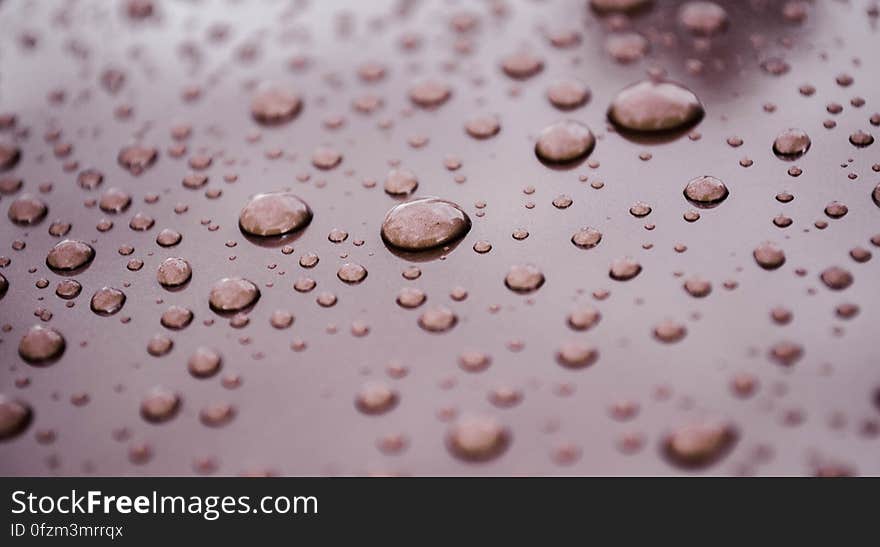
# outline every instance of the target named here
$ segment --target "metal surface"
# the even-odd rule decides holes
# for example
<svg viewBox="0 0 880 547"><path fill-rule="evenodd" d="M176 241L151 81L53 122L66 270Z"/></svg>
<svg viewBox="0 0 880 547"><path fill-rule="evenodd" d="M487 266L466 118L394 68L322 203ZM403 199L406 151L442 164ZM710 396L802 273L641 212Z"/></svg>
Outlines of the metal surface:
<svg viewBox="0 0 880 547"><path fill-rule="evenodd" d="M848 255L855 246L878 252L869 239L880 231L880 209L871 199L880 144L856 149L847 138L858 129L879 134L868 118L879 109L878 19L869 14L872 2L810 1L806 20L797 24L782 17L783 2L726 2L730 27L716 38L694 39L676 24L677 2L657 1L651 10L630 20L599 18L581 0L550 2L155 2L155 14L140 21L126 16L125 3L7 1L0 5L0 106L18 120L0 139L21 145L22 159L7 175L25 181L22 191L0 197L0 243L10 288L0 302L0 393L30 403L35 417L25 433L0 442L0 473L14 475L253 473L310 475L388 473L423 475L682 474L661 455L660 444L668 430L706 418L730 420L740 432L732 453L699 473L814 474L823 468L869 475L880 473L877 340L880 306L877 258L859 264ZM382 192L384 176L396 161L419 176L415 197L434 195L461 205L474 223L468 235L443 258L403 256L389 251L379 235L383 217L399 201ZM645 77L652 66L695 91L707 113L690 134L662 142L633 142L608 129L604 113L618 90ZM290 188L311 206L315 219L291 242L293 254L243 237L237 214L251 194ZM535 159L533 138L548 124L567 117L588 124L598 139L590 161L572 169L550 169ZM466 463L446 450L445 433L458 416L490 415L509 428L511 444L503 454L485 463ZM47 232L55 219L73 223L68 237L92 243L97 257L77 278L84 290L69 309L53 290L60 277L45 266L46 253L59 240ZM207 305L211 284L232 275L256 282L262 293L244 328L234 328ZM298 90L304 106L294 121L262 128L250 117L250 97L262 81ZM64 335L68 347L59 362L38 369L23 362L17 350L20 337L34 324L49 324ZM681 194L686 182L703 174L722 179L731 192L725 201L689 224L681 216L692 207ZM615 24L639 31L652 42L646 58L631 64L616 63L604 48ZM157 384L180 393L180 414L164 424L147 423L138 413L142 399ZM579 109L560 113L544 96L551 81L578 77L591 88L591 100ZM363 384L381 381L399 394L397 407L377 417L360 412L353 401ZM406 90L426 76L451 85L452 99L432 112L412 107ZM37 226L19 227L4 216L13 199L28 191L48 203L49 215ZM808 154L792 163L777 159L771 148L775 135L789 127L803 128L813 140ZM194 277L184 289L170 293L155 281L160 261L177 255L191 262ZM569 340L587 340L600 351L596 364L578 371L561 367L553 355ZM504 287L510 265L535 263L547 277L543 287L525 297ZM159 148L157 163L136 177L117 164L120 148L135 141ZM501 58L524 48L544 59L543 72L516 82L500 70ZM128 297L122 312L103 318L89 310L90 296L103 285L121 288ZM195 379L186 362L198 346L217 348L224 366L212 379ZM428 333L416 323L424 309L440 303L455 312L459 323L447 333ZM85 204L111 186L128 190L134 201L126 213L111 215ZM207 186L194 191L181 186L189 157L211 155ZM215 401L234 404L238 414L223 428L202 426L198 412ZM465 121L490 112L502 123L499 135L480 141L465 134ZM785 250L783 267L765 272L751 257L756 246L769 239ZM603 318L588 332L575 332L566 325L567 313L581 305L596 307ZM187 306L196 317L184 331L167 331L158 320L168 305ZM849 269L856 281L844 291L829 291L818 275L833 264ZM613 259L634 256L644 269L635 279L619 283L607 275ZM804 356L789 368L767 357L773 344L785 340L802 345ZM678 343L660 344L651 330L666 318L686 324L688 334ZM457 359L465 349L487 352L493 360L483 373L464 372ZM312 152L325 144L343 154L341 165L325 172L311 165ZM600 246L585 251L570 244L572 233L586 225L604 233ZM488 393L499 386L522 390L522 402L510 408L493 407ZM394 302L405 285L425 290L428 302L412 311ZM580 31L583 40L573 48L553 48L546 35L560 28ZM346 285L335 274L346 261L364 265L369 276L360 284ZM386 64L387 76L377 83L362 83L356 69L369 60ZM753 374L759 383L752 397L736 397L730 383L739 372ZM91 166L105 173L103 185L89 192L76 184L77 173ZM101 87L101 73L110 66L124 71L125 83L114 96ZM694 299L681 286L692 275L712 281L711 295ZM161 358L148 355L147 342L161 332L173 339L174 348ZM171 128L191 124L184 157L173 158ZM383 105L373 113L356 112L351 103L367 93L381 97ZM386 434L405 437L405 449L389 455L376 446ZM782 57L792 69L777 77L759 67L767 57ZM463 11L477 17L477 28L458 33L449 20ZM615 420L610 409L621 400L638 403L637 416ZM184 235L177 247L161 248L154 240L163 227ZM128 229L129 219L140 211L156 219L145 233ZM297 318L287 330L269 325L274 310L288 310ZM833 200L848 205L848 215L830 220L822 210ZM778 326L769 314L778 305L792 310L793 321ZM300 275L317 280L316 290L303 294L292 289ZM838 318L835 307L846 302L859 304L855 318ZM649 216L635 219L628 210L638 200L653 207ZM129 453L146 442L150 461L134 464ZM315 303L323 290L338 296L329 309ZM321 257L311 270L297 262L308 251ZM350 233L342 244L327 240L332 228ZM491 241L492 251L481 255L471 248L479 240ZM794 219L784 230L771 222L780 212ZM391 362L409 369L402 379L388 375ZM565 210L551 204L562 193L574 200ZM226 374L240 374L240 387L223 387ZM457 172L443 166L448 154L462 160ZM619 447L627 435L641 447L630 453ZM401 276L414 263L422 272L414 281ZM68 157L55 156L59 142L74 146ZM210 37L218 24L228 25L225 40ZM419 48L401 47L404 36L418 36ZM102 217L115 222L108 232L95 229ZM144 260L139 272L125 269L131 258ZM456 286L468 290L464 301L450 298ZM783 190L795 195L787 205L774 199ZM366 336L352 334L359 321L370 327ZM33 314L40 307L52 312L47 323ZM798 92L802 83L816 86L812 97ZM338 130L325 127L337 115L345 119ZM842 73L855 79L848 87L834 81ZM43 138L55 127L62 132L55 143ZM832 101L844 106L836 116L825 109ZM123 244L135 247L130 257L116 252ZM115 113L121 106L133 109L126 120ZM511 236L519 228L530 234L521 242ZM732 135L745 141L739 148L726 144Z"/></svg>

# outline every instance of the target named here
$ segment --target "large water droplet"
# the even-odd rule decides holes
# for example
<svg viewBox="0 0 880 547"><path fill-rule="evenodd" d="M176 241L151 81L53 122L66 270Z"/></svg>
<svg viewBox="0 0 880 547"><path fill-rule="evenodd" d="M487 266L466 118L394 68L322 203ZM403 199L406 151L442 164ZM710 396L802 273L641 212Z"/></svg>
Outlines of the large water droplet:
<svg viewBox="0 0 880 547"><path fill-rule="evenodd" d="M299 96L291 91L277 87L270 87L260 91L253 96L251 103L251 114L258 123L265 125L277 125L285 123L293 119L301 110L302 102Z"/></svg>
<svg viewBox="0 0 880 547"><path fill-rule="evenodd" d="M618 93L612 102L608 111L608 119L621 130L639 133L653 133L679 131L689 128L699 122L704 114L703 106L694 93L681 85L673 82L660 82L645 80L625 88Z"/></svg>
<svg viewBox="0 0 880 547"><path fill-rule="evenodd" d="M223 278L218 281L212 286L209 297L209 304L212 309L217 312L234 312L242 310L255 303L260 298L260 291L255 284L246 279L240 278Z"/></svg>
<svg viewBox="0 0 880 547"><path fill-rule="evenodd" d="M312 212L308 205L293 193L287 192L273 192L269 193L258 194L251 198L242 210L239 217L239 225L242 231L248 234L261 237L283 235L301 229L308 225L312 218Z"/></svg>
<svg viewBox="0 0 880 547"><path fill-rule="evenodd" d="M161 423L169 421L176 416L181 405L180 398L175 392L163 387L157 386L148 393L143 400L140 408L141 416L147 421L151 423Z"/></svg>
<svg viewBox="0 0 880 547"><path fill-rule="evenodd" d="M576 369L586 368L594 363L598 358L598 350L593 346L585 342L579 341L571 341L562 345L557 351L556 356L557 362L567 368Z"/></svg>
<svg viewBox="0 0 880 547"><path fill-rule="evenodd" d="M357 409L368 415L374 415L383 414L391 410L397 405L399 398L397 392L383 383L371 382L362 387L357 396L355 402Z"/></svg>
<svg viewBox="0 0 880 547"><path fill-rule="evenodd" d="M705 175L693 179L687 184L683 192L688 201L701 208L711 208L717 206L728 197L729 192L725 184L720 180L711 176Z"/></svg>
<svg viewBox="0 0 880 547"><path fill-rule="evenodd" d="M728 24L728 16L726 10L721 6L713 2L705 1L690 1L681 6L679 10L678 17L680 24L686 29L695 35L704 36L710 36L725 30Z"/></svg>
<svg viewBox="0 0 880 547"><path fill-rule="evenodd" d="M510 268L505 278L505 285L513 291L524 293L535 291L543 285L545 278L540 269L533 265L529 264L523 265L515 265Z"/></svg>
<svg viewBox="0 0 880 547"><path fill-rule="evenodd" d="M8 210L8 218L14 223L25 226L39 223L48 214L48 207L42 200L35 196L27 193L21 195L12 202Z"/></svg>
<svg viewBox="0 0 880 547"><path fill-rule="evenodd" d="M588 126L572 120L565 120L553 124L542 130L538 137L535 147L535 153L542 162L553 164L565 164L575 162L588 156L595 146L595 138Z"/></svg>
<svg viewBox="0 0 880 547"><path fill-rule="evenodd" d="M443 306L434 306L425 310L419 318L418 323L420 327L427 331L437 333L447 331L455 326L458 320L456 314L451 310Z"/></svg>
<svg viewBox="0 0 880 547"><path fill-rule="evenodd" d="M400 204L392 208L386 215L381 228L381 234L384 241L397 248L409 251L421 251L449 244L464 237L470 229L471 221L467 214L455 203L434 197L426 197Z"/></svg>
<svg viewBox="0 0 880 547"><path fill-rule="evenodd" d="M108 287L104 287L95 292L90 303L91 310L98 314L106 316L114 314L121 310L125 303L126 299L126 295L119 289Z"/></svg>
<svg viewBox="0 0 880 547"><path fill-rule="evenodd" d="M178 257L171 257L164 260L160 265L157 271L157 280L163 287L170 288L178 287L188 282L192 275L192 270L189 262L182 258Z"/></svg>
<svg viewBox="0 0 880 547"><path fill-rule="evenodd" d="M35 325L28 330L20 341L18 349L19 354L24 360L33 365L46 365L58 359L64 351L66 345L65 340L61 333L52 328L39 325Z"/></svg>
<svg viewBox="0 0 880 547"><path fill-rule="evenodd" d="M406 196L412 194L418 188L418 180L415 173L407 169L401 168L396 168L389 171L384 182L384 189L387 194L394 196Z"/></svg>
<svg viewBox="0 0 880 547"><path fill-rule="evenodd" d="M779 134L775 139L773 145L773 151L775 155L781 159L788 160L794 160L806 154L811 145L811 140L807 133L800 129L790 128Z"/></svg>
<svg viewBox="0 0 880 547"><path fill-rule="evenodd" d="M772 243L766 241L754 249L753 256L758 265L767 270L771 270L776 269L783 265L785 261L785 256L784 251Z"/></svg>
<svg viewBox="0 0 880 547"><path fill-rule="evenodd" d="M31 422L33 413L30 406L27 403L13 399L3 394L0 394L0 441L16 437L25 431Z"/></svg>
<svg viewBox="0 0 880 547"><path fill-rule="evenodd" d="M55 245L49 252L46 259L46 264L53 270L57 272L70 272L81 268L91 263L95 255L95 251L91 246L84 242L76 240L64 240Z"/></svg>
<svg viewBox="0 0 880 547"><path fill-rule="evenodd" d="M668 461L676 466L687 469L698 469L707 467L720 460L733 448L738 438L738 433L732 425L725 422L713 423L701 423L688 424L677 429L665 437L662 444L662 450Z"/></svg>
<svg viewBox="0 0 880 547"><path fill-rule="evenodd" d="M451 427L447 434L447 447L454 456L469 462L485 462L496 458L504 452L510 443L510 435L507 429L494 418L486 416L469 416L463 418Z"/></svg>
<svg viewBox="0 0 880 547"><path fill-rule="evenodd" d="M612 262L609 272L610 277L615 280L622 281L630 280L638 275L642 270L641 264L634 259L629 257L622 258Z"/></svg>

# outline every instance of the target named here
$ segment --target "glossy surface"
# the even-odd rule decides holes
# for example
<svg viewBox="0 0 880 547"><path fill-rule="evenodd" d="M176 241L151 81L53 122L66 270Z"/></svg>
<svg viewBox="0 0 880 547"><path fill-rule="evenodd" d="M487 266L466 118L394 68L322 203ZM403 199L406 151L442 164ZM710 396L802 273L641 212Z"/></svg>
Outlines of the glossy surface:
<svg viewBox="0 0 880 547"><path fill-rule="evenodd" d="M680 2L591 2L623 9L642 3L638 14L598 13L584 0L463 2L153 1L152 15L131 17L126 2L6 1L0 4L0 308L0 466L2 474L433 474L880 474L880 389L876 335L880 317L879 115L878 18L869 2L808 2L803 16L786 1L718 2L727 13L720 28L680 20ZM609 105L634 81L677 81L698 99L706 114L677 134L623 135L608 119ZM399 253L382 241L381 226L387 212L401 202L436 195L459 205L472 223L458 243L418 253ZM241 231L239 215L253 195L289 191L305 202L313 215L306 229L269 222L266 238ZM579 166L543 165L534 152L541 130L564 118L589 126L596 144ZM96 250L87 268L55 272L45 263L50 249L66 238ZM714 208L699 208L683 193L688 182L707 174L724 183L729 195ZM790 127L809 134L809 152L788 162L775 156L773 142ZM192 268L188 283L160 285L160 264L180 257ZM256 106L255 97L268 86L291 94ZM694 195L711 201L721 195L713 182ZM20 343L35 324L55 330L31 335L21 355ZM649 42L611 40L622 33L637 33ZM384 185L391 170L414 175L393 178L390 195Z"/></svg>

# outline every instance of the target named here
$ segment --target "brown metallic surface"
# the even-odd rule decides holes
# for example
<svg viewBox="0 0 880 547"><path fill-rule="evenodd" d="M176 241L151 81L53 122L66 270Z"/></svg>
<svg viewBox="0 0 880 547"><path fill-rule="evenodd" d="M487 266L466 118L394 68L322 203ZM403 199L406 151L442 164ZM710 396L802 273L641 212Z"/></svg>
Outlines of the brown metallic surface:
<svg viewBox="0 0 880 547"><path fill-rule="evenodd" d="M5 475L234 474L264 472L299 475L392 473L420 475L665 474L751 474L880 473L877 326L880 322L880 262L852 260L850 248L880 251L869 239L880 231L880 210L870 197L879 180L880 143L858 149L847 140L857 129L880 135L868 118L880 109L880 36L871 1L808 1L806 21L787 21L777 1L725 2L730 28L710 40L691 37L675 22L678 2L657 0L651 10L628 21L596 17L583 0L482 2L156 1L152 17L132 21L123 2L7 1L0 4L0 111L16 115L16 126L0 131L0 143L19 143L22 160L0 178L21 178L23 189L0 197L0 254L11 259L0 271L10 284L0 303L0 393L31 405L34 419L23 434L0 441L0 473ZM391 253L380 237L381 220L397 202L381 189L394 160L418 175L415 197L438 196L461 205L474 225L445 258ZM632 142L607 127L605 112L616 91L642 78L652 66L696 92L707 115L690 133L664 142ZM315 213L310 225L289 241L295 252L242 236L237 217L250 195L288 189L303 198ZM706 468L682 471L662 455L664 434L704 418L734 423L739 437L729 453ZM588 162L571 169L550 169L534 157L534 138L545 126L566 117L588 124L598 139ZM446 432L459 416L492 416L509 430L509 447L487 462L466 462L446 449ZM237 276L253 280L263 293L241 329L207 305L211 285L220 278ZM261 128L250 115L251 96L263 81L287 86L301 95L303 108L291 122ZM61 239L47 233L54 219L73 224L66 238L85 240L97 250L94 261L81 273L60 276L45 266L46 253ZM47 367L32 367L18 356L19 339L34 324L51 325L67 339L63 358ZM681 193L689 179L708 174L725 182L731 196L690 224L681 216L692 207ZM625 65L611 59L604 45L615 24L643 33L652 45L645 59ZM561 113L544 96L554 79L574 77L591 87L591 100L579 109ZM179 414L164 423L148 423L140 414L142 399L158 384L181 394ZM406 90L429 76L452 86L452 98L432 112L412 107ZM5 217L12 200L28 191L49 204L48 216L35 226L18 226ZM813 140L808 154L790 163L773 156L772 140L789 126L804 129ZM378 416L361 412L354 400L369 381L395 389L397 405ZM599 350L596 362L583 370L560 367L554 353L569 340L587 341ZM134 142L157 147L160 158L137 177L116 163L121 148ZM534 293L519 295L503 285L511 265L537 264L547 281ZM166 291L155 279L162 260L180 256L192 264L192 279L182 290ZM499 68L502 57L525 49L545 60L542 73L514 81ZM220 374L203 380L189 374L186 362L200 345L217 349L224 359ZM89 298L103 286L118 287L128 296L123 311L105 318L89 310ZM123 188L134 198L128 211L113 216L85 203L111 187ZM431 334L418 326L418 316L436 304L452 309L459 321L450 331ZM771 272L757 266L751 252L765 240L784 248L787 262ZM495 113L502 127L496 136L478 141L465 133L467 119ZM193 191L180 184L197 155L210 155L209 184ZM202 425L199 411L216 402L235 405L236 415L221 428ZM602 320L585 333L568 328L565 317L580 305L597 308ZM189 307L196 318L180 332L164 329L159 318L170 305ZM803 358L787 368L767 357L772 345L783 340L803 346ZM621 283L608 277L611 262L629 255L644 268L636 278ZM833 292L820 281L820 272L835 264L853 273L852 286ZM651 333L666 319L685 324L688 333L678 343L662 344ZM312 152L321 145L342 152L342 164L327 171L313 167ZM489 392L502 386L522 390L522 402L507 409L492 405ZM468 349L492 355L483 372L462 371L457 357ZM360 81L356 69L368 60L386 64L387 76L376 84ZM397 293L406 286L423 289L428 301L412 310L397 306ZM599 246L583 251L569 241L585 225L603 232ZM337 279L337 269L348 261L366 267L367 279L351 286ZM582 32L579 46L553 48L546 35L561 28ZM170 155L172 126L192 125L183 158ZM70 309L53 291L68 276L84 286ZM89 192L77 185L77 173L91 166L104 172L104 184ZM711 295L694 299L681 286L694 275L712 281ZM100 85L101 73L111 67L124 71L125 82L115 95ZM730 388L739 373L754 374L758 387L745 399ZM170 336L174 349L158 358L146 351L154 334ZM792 69L777 77L759 67L768 56L785 59ZM374 113L356 112L351 103L369 93L383 98ZM154 240L164 227L181 232L181 244L163 249ZM623 400L638 403L638 413L627 420L613 418L612 407ZM449 22L461 12L475 15L477 27L460 34ZM275 310L291 311L296 321L286 330L269 325ZM128 222L139 211L156 219L151 230L133 231ZM377 448L388 435L404 438L403 449L389 454ZM823 211L832 200L847 204L848 214L832 220ZM770 317L777 305L792 310L793 321L779 326ZM314 291L299 294L292 285L302 275L318 281ZM842 303L856 303L860 313L847 320L834 314ZM638 200L653 207L644 219L628 213ZM324 290L339 297L329 309L315 303ZM309 251L321 258L312 270L297 263ZM227 374L240 374L241 385L230 390L222 384ZM333 228L349 232L343 243L327 241ZM401 47L405 34L421 38L418 49ZM423 273L413 281L400 274L414 263ZM388 374L392 362L408 367L402 379ZM771 222L780 212L794 219L786 229ZM565 210L551 204L562 193L574 200ZM229 26L225 40L210 38L217 24ZM462 160L457 172L443 166L448 154ZM493 244L485 255L471 249L481 239ZM641 440L634 452L620 449L626 438ZM135 457L144 442L151 448L148 462ZM132 257L145 262L139 272L125 269ZM449 297L456 286L468 290L462 302ZM346 121L338 130L324 126L335 115ZM70 155L58 158L57 144L72 144ZM115 222L108 232L95 229L103 217ZM774 198L785 190L796 197L785 205ZM848 87L834 81L842 73L855 79ZM813 96L799 94L801 84L816 86ZM844 106L838 115L825 110L832 101ZM352 334L362 322L370 328L365 337ZM530 234L521 242L510 235L519 228ZM116 252L123 244L135 247L130 257ZM412 147L412 137L428 137L424 147ZM133 110L127 119L115 115L123 105ZM744 139L738 148L726 144L731 135ZM50 310L46 324L34 312Z"/></svg>

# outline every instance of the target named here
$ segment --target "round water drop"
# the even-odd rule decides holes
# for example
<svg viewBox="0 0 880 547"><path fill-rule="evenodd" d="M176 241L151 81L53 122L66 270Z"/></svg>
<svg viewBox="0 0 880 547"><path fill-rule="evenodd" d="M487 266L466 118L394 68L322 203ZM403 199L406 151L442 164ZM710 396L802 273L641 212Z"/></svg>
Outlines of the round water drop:
<svg viewBox="0 0 880 547"><path fill-rule="evenodd" d="M163 287L168 288L178 287L188 282L192 275L192 270L190 264L185 259L178 257L172 257L164 260L159 267L157 271L157 280Z"/></svg>
<svg viewBox="0 0 880 547"><path fill-rule="evenodd" d="M12 202L8 210L8 218L13 222L19 225L26 226L39 223L48 213L48 206L41 200L35 196L27 193L21 195Z"/></svg>
<svg viewBox="0 0 880 547"><path fill-rule="evenodd" d="M510 432L494 418L486 416L469 416L463 418L451 427L447 434L446 442L448 450L456 457L469 462L485 462L499 457L506 449L510 442Z"/></svg>
<svg viewBox="0 0 880 547"><path fill-rule="evenodd" d="M505 278L505 285L511 290L516 292L525 293L534 291L541 287L545 281L544 275L539 268L530 264L515 265L510 268Z"/></svg>
<svg viewBox="0 0 880 547"><path fill-rule="evenodd" d="M284 235L303 228L308 225L312 218L312 211L306 203L291 192L273 192L254 195L241 211L239 217L239 225L241 230L247 234L260 237Z"/></svg>
<svg viewBox="0 0 880 547"><path fill-rule="evenodd" d="M94 293L90 303L91 310L99 315L108 316L117 313L124 305L126 300L126 296L121 290L110 287L103 287Z"/></svg>
<svg viewBox="0 0 880 547"><path fill-rule="evenodd" d="M798 158L806 154L811 145L811 140L807 133L800 129L790 128L779 134L774 141L773 146L773 151L775 155L781 159L790 161Z"/></svg>
<svg viewBox="0 0 880 547"><path fill-rule="evenodd" d="M711 208L717 206L729 196L729 191L725 184L720 180L711 176L705 175L693 179L687 184L683 192L686 199L696 206L703 208Z"/></svg>
<svg viewBox="0 0 880 547"><path fill-rule="evenodd" d="M65 340L61 333L52 328L39 325L35 325L29 329L21 339L18 348L19 355L26 361L31 364L40 366L49 364L60 357L64 351L66 346Z"/></svg>
<svg viewBox="0 0 880 547"><path fill-rule="evenodd" d="M384 189L387 194L397 197L411 195L417 188L419 183L415 173L407 169L401 168L397 168L389 171L384 182Z"/></svg>
<svg viewBox="0 0 880 547"><path fill-rule="evenodd" d="M298 94L291 91L277 87L271 87L260 91L253 96L251 103L251 113L255 121L263 125L279 125L290 121L301 111L302 101Z"/></svg>
<svg viewBox="0 0 880 547"><path fill-rule="evenodd" d="M212 286L209 297L209 304L212 309L217 312L236 312L245 309L257 301L260 296L260 291L256 285L247 279L236 277L234 278L224 278L219 280Z"/></svg>
<svg viewBox="0 0 880 547"><path fill-rule="evenodd" d="M12 438L17 436L24 432L32 421L33 412L30 406L26 403L11 398L3 394L0 394L0 441Z"/></svg>
<svg viewBox="0 0 880 547"><path fill-rule="evenodd" d="M140 409L141 415L146 421L157 424L169 421L176 416L181 405L179 396L174 391L158 386L151 390L143 400Z"/></svg>
<svg viewBox="0 0 880 547"><path fill-rule="evenodd" d="M736 428L727 422L711 423L705 423L700 422L686 425L678 428L666 436L662 442L662 451L669 462L678 467L689 469L699 469L707 467L723 458L733 447L737 443L738 435Z"/></svg>
<svg viewBox="0 0 880 547"><path fill-rule="evenodd" d="M53 271L60 272L68 272L76 270L90 264L95 255L95 251L91 246L84 242L76 240L64 240L55 245L49 252L46 259L46 263Z"/></svg>
<svg viewBox="0 0 880 547"><path fill-rule="evenodd" d="M782 266L786 259L784 251L772 243L766 241L754 249L753 256L758 265L764 269L769 270L773 270Z"/></svg>
<svg viewBox="0 0 880 547"><path fill-rule="evenodd" d="M678 20L683 27L695 35L704 36L710 36L718 33L726 29L728 24L728 16L726 10L721 6L715 2L703 1L690 1L681 6L678 15Z"/></svg>
<svg viewBox="0 0 880 547"><path fill-rule="evenodd" d="M704 114L703 106L694 93L681 85L673 82L658 82L646 80L634 84L621 90L614 98L608 110L608 119L621 130L638 133L655 133L680 131L691 127L700 121Z"/></svg>
<svg viewBox="0 0 880 547"><path fill-rule="evenodd" d="M435 197L426 197L400 204L392 208L386 215L381 228L381 235L384 241L394 247L409 251L421 251L449 244L464 237L470 229L471 221L467 214L455 203Z"/></svg>
<svg viewBox="0 0 880 547"><path fill-rule="evenodd" d="M539 135L535 147L535 153L542 162L550 164L565 164L575 162L588 156L595 146L595 138L588 126L572 120L565 120L553 124L543 129Z"/></svg>

